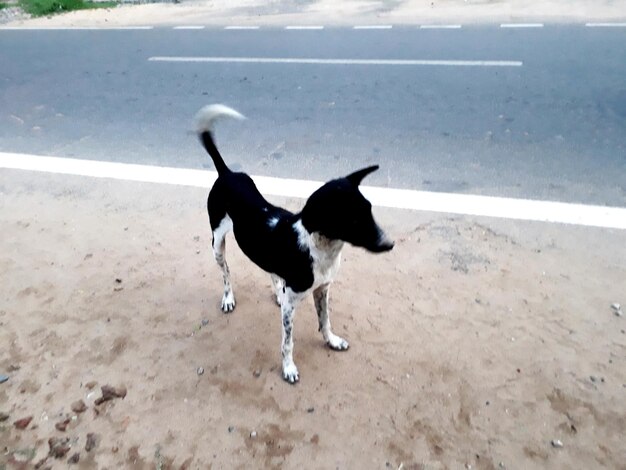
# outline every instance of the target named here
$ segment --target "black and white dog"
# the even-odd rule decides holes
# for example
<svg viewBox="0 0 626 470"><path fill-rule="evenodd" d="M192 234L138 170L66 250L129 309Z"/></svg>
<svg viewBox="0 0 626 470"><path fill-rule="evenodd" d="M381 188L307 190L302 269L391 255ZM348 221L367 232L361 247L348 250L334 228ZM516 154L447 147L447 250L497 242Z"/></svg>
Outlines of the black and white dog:
<svg viewBox="0 0 626 470"><path fill-rule="evenodd" d="M394 246L377 224L372 215L370 203L357 188L365 176L377 169L377 165L362 169L342 178L329 181L311 195L300 213L294 214L265 200L248 174L230 171L215 145L212 134L215 121L221 117L244 118L237 111L222 105L209 105L200 110L196 118L199 137L214 163L219 176L209 194L207 205L213 236L213 250L215 258L223 273L224 292L221 307L224 312L230 312L236 307L228 266L225 259L225 236L232 228L236 240L242 251L257 265L270 274L282 316L282 375L287 382L294 383L299 380L298 370L293 360L293 320L296 307L307 294L312 292L318 317L319 329L329 347L335 350L347 350L348 342L331 331L328 306L329 287L339 267L340 255L344 242L378 253L391 250Z"/></svg>

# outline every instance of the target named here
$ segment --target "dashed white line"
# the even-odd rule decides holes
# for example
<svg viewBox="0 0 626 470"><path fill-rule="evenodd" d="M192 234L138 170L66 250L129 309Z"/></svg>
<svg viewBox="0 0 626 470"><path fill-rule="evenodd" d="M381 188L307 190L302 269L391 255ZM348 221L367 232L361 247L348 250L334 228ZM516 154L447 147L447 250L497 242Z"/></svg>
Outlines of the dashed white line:
<svg viewBox="0 0 626 470"><path fill-rule="evenodd" d="M425 25L420 25L420 29L461 29L462 26L459 24L439 25L437 24L429 24Z"/></svg>
<svg viewBox="0 0 626 470"><path fill-rule="evenodd" d="M225 26L224 29L227 30L257 30L261 27L250 25L251 26L241 25L231 25L229 26Z"/></svg>
<svg viewBox="0 0 626 470"><path fill-rule="evenodd" d="M173 27L173 29L180 30L201 30L205 28L205 26L201 25L180 25L182 26L177 26Z"/></svg>
<svg viewBox="0 0 626 470"><path fill-rule="evenodd" d="M149 30L154 29L154 26L83 26L67 26L63 27L51 26L21 26L17 27L0 27L0 30L49 30L53 31L64 30L105 30Z"/></svg>
<svg viewBox="0 0 626 470"><path fill-rule="evenodd" d="M626 23L586 23L585 26L588 27L626 27Z"/></svg>
<svg viewBox="0 0 626 470"><path fill-rule="evenodd" d="M354 28L352 29L359 30L388 30L393 28L393 26L391 25L357 25L352 27Z"/></svg>
<svg viewBox="0 0 626 470"><path fill-rule="evenodd" d="M363 186L361 191L374 205L393 208L499 218L570 224L626 230L626 208L598 206L557 202L458 194ZM52 157L0 152L0 168L132 181L209 188L217 176L215 171L199 170ZM316 181L252 176L261 193L274 196L306 198L323 183Z"/></svg>
<svg viewBox="0 0 626 470"><path fill-rule="evenodd" d="M539 23L505 23L500 25L500 28L513 28L511 29L518 28L543 28L545 24Z"/></svg>
<svg viewBox="0 0 626 470"><path fill-rule="evenodd" d="M286 26L285 29L288 30L323 30L325 26L317 25L293 25L291 26Z"/></svg>
<svg viewBox="0 0 626 470"><path fill-rule="evenodd" d="M476 66L489 67L519 67L523 65L523 61L491 60L404 60L382 59L332 59L310 58L268 58L246 57L226 57L174 56L154 56L148 58L148 61L159 62L177 62L182 63L189 62L194 63L248 63L271 64L308 64L331 65L376 65L399 66L453 66L472 67Z"/></svg>

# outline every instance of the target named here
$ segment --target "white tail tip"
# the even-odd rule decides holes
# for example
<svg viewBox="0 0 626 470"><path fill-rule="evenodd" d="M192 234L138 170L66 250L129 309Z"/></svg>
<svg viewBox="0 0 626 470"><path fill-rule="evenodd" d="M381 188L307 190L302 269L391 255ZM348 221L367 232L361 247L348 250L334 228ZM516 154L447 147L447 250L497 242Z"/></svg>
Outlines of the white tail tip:
<svg viewBox="0 0 626 470"><path fill-rule="evenodd" d="M215 121L223 117L228 117L241 120L246 118L244 116L235 110L227 106L220 104L211 104L203 107L196 115L195 119L197 132L200 134L207 131L212 132Z"/></svg>

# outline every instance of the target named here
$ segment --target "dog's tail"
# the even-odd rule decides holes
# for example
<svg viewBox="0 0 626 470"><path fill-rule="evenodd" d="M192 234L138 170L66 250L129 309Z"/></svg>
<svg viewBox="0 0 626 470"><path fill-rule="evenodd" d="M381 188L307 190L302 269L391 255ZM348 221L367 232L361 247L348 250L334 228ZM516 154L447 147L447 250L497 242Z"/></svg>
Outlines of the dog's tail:
<svg viewBox="0 0 626 470"><path fill-rule="evenodd" d="M199 138L212 159L219 175L229 171L214 142L212 133L215 121L223 117L229 117L237 119L246 119L243 115L233 109L221 104L214 104L203 107L196 115L196 126Z"/></svg>

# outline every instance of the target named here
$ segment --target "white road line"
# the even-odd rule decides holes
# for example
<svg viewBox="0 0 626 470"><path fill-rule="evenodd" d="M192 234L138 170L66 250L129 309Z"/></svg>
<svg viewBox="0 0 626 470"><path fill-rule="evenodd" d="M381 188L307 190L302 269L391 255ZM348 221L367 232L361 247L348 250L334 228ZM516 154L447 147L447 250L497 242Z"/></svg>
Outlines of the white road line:
<svg viewBox="0 0 626 470"><path fill-rule="evenodd" d="M62 30L149 30L154 29L154 26L85 26L86 27L78 26L61 27L53 26L21 26L17 27L0 27L0 30L55 30L53 31Z"/></svg>
<svg viewBox="0 0 626 470"><path fill-rule="evenodd" d="M182 26L177 26L173 27L173 29L178 30L201 30L205 28L205 26L201 25L180 25Z"/></svg>
<svg viewBox="0 0 626 470"><path fill-rule="evenodd" d="M259 26L252 26L236 25L232 25L230 26L225 26L224 29L227 30L258 30L259 28Z"/></svg>
<svg viewBox="0 0 626 470"><path fill-rule="evenodd" d="M539 23L506 23L499 26L502 28L543 28L545 24Z"/></svg>
<svg viewBox="0 0 626 470"><path fill-rule="evenodd" d="M626 208L597 206L557 202L445 193L363 186L362 191L374 205L393 208L499 218L570 224L626 230ZM0 168L12 169L130 181L209 188L216 179L216 172L210 171L64 158L0 152ZM261 192L267 195L286 197L306 198L323 183L316 181L253 176L255 182Z"/></svg>
<svg viewBox="0 0 626 470"><path fill-rule="evenodd" d="M293 25L291 26L286 26L285 29L288 30L323 30L325 26L317 25Z"/></svg>
<svg viewBox="0 0 626 470"><path fill-rule="evenodd" d="M442 25L432 24L429 24L425 25L420 25L420 29L460 29L463 27L459 24Z"/></svg>
<svg viewBox="0 0 626 470"><path fill-rule="evenodd" d="M355 30L388 30L393 28L393 26L391 25L357 25L352 27Z"/></svg>
<svg viewBox="0 0 626 470"><path fill-rule="evenodd" d="M586 23L585 26L588 27L626 27L626 23Z"/></svg>
<svg viewBox="0 0 626 470"><path fill-rule="evenodd" d="M272 64L312 64L335 65L405 65L452 66L473 66L496 67L519 67L523 65L523 61L502 61L480 60L409 60L365 59L334 59L306 58L265 58L243 57L202 57L158 56L154 56L147 59L150 61L157 62L190 62L223 63L249 63Z"/></svg>

